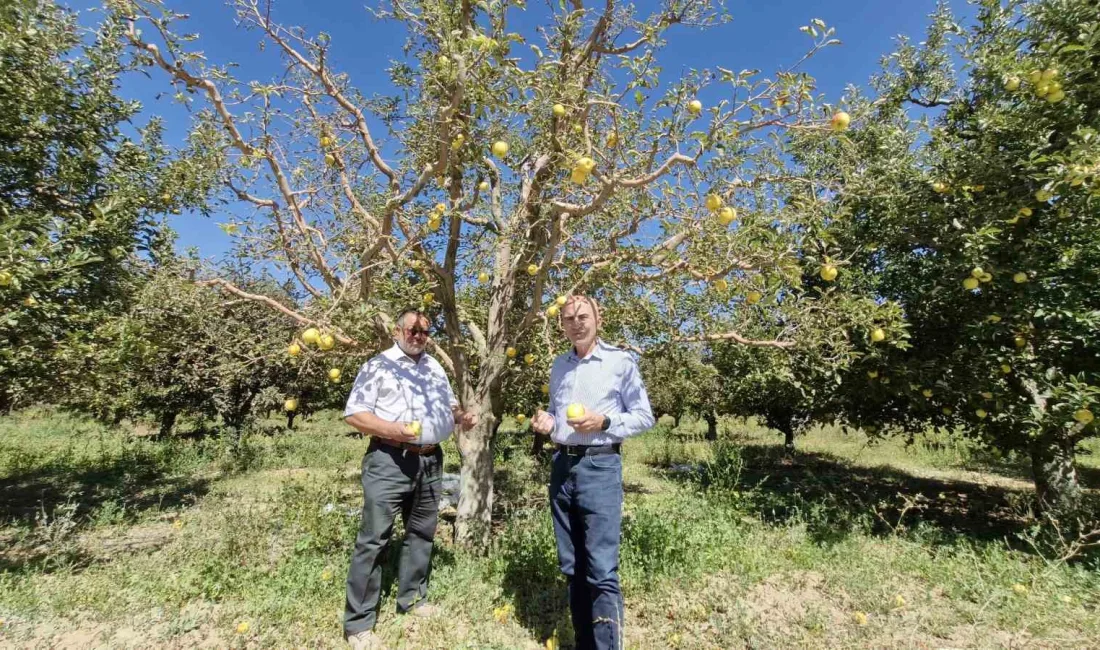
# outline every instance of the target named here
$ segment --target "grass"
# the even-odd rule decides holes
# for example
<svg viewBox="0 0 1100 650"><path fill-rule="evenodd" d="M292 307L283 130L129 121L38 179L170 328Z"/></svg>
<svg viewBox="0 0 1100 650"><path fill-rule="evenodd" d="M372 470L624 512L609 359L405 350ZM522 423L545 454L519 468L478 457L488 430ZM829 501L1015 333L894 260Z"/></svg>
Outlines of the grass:
<svg viewBox="0 0 1100 650"><path fill-rule="evenodd" d="M1091 557L1070 564L1048 561L1028 543L1026 462L941 438L875 444L859 435L821 427L798 440L799 452L785 455L778 435L749 423L723 422L718 444L700 441L700 423L686 422L674 432L665 424L625 445L622 577L627 603L628 648L1100 647L1100 562ZM361 504L357 470L365 442L348 436L334 413L316 414L284 433L272 421L242 439L179 439L159 443L48 410L33 410L0 419L0 646L219 647L340 647L343 581ZM485 555L471 555L451 545L449 523L440 525L430 594L447 616L418 620L392 613L396 554L390 555L378 630L394 648L539 648L550 637L571 638L563 582L558 574L545 493L547 466L526 453L530 439L508 422L497 439L497 497L493 548ZM1097 488L1096 455L1080 460L1085 483ZM448 447L448 472L457 469L453 442Z"/></svg>

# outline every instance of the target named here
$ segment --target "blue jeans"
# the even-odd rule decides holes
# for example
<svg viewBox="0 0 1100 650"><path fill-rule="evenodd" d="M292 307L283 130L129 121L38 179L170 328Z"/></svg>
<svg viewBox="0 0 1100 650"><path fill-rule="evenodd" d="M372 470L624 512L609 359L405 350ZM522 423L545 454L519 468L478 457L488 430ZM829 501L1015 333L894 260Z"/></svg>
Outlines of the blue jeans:
<svg viewBox="0 0 1100 650"><path fill-rule="evenodd" d="M620 650L623 642L623 599L618 576L623 494L621 456L615 453L587 456L570 456L558 450L553 457L549 495L560 569L567 578L572 618L578 650Z"/></svg>

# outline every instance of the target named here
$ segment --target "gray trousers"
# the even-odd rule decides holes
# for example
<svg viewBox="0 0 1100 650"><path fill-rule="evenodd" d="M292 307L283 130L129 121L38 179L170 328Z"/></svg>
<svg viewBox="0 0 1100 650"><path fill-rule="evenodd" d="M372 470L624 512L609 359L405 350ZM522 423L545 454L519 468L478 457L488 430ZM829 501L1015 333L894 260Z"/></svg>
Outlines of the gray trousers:
<svg viewBox="0 0 1100 650"><path fill-rule="evenodd" d="M377 620L377 612L382 586L382 556L392 535L396 514L400 510L405 529L405 535L401 550L398 580L397 611L407 612L426 598L434 536L438 519L438 506L442 489L442 450L425 456L373 442L363 458L362 481L364 500L361 523L347 576L344 629L347 636L373 629Z"/></svg>

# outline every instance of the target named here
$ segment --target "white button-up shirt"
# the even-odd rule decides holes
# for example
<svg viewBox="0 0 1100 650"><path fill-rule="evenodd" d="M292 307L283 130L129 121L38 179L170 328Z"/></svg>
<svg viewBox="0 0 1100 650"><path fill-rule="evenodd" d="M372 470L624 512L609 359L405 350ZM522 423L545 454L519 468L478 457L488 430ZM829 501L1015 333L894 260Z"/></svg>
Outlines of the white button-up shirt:
<svg viewBox="0 0 1100 650"><path fill-rule="evenodd" d="M427 353L421 353L419 361L414 360L395 345L365 362L359 371L346 405L344 417L365 411L391 422L409 422L419 419L422 429L418 444L438 444L450 436L454 428L452 406L458 404L443 367Z"/></svg>
<svg viewBox="0 0 1100 650"><path fill-rule="evenodd" d="M556 419L551 439L558 444L577 445L602 445L620 442L627 437L645 431L655 423L651 408L637 363L630 353L597 340L588 356L580 359L573 349L554 360L550 375L550 396L549 413ZM609 430L590 433L579 433L567 424L567 407L574 402L584 406L586 412L597 412L610 418Z"/></svg>

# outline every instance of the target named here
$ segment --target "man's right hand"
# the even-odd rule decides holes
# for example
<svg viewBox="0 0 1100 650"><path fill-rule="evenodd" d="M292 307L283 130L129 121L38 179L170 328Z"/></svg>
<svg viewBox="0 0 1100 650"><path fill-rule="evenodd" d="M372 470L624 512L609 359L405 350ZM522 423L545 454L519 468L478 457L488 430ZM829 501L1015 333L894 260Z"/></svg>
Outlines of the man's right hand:
<svg viewBox="0 0 1100 650"><path fill-rule="evenodd" d="M393 422L383 433L383 437L398 442L417 442L420 436L409 430L408 423L402 422Z"/></svg>
<svg viewBox="0 0 1100 650"><path fill-rule="evenodd" d="M554 417L548 413L540 409L537 412L531 422L532 429L538 433L543 434L547 434L551 433L554 427L555 423Z"/></svg>

